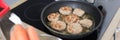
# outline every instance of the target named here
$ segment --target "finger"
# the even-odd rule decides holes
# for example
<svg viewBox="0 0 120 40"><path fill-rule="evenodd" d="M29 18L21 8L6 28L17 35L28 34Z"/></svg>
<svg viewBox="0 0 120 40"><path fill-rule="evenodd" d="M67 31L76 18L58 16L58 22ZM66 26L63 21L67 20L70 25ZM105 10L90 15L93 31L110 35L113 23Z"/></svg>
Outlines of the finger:
<svg viewBox="0 0 120 40"><path fill-rule="evenodd" d="M16 40L15 37L14 31L15 30L11 31L10 36L10 40Z"/></svg>
<svg viewBox="0 0 120 40"><path fill-rule="evenodd" d="M29 40L29 38L27 32L22 26L22 25L17 24L16 26L15 24L14 31L16 39L17 40Z"/></svg>
<svg viewBox="0 0 120 40"><path fill-rule="evenodd" d="M28 29L27 29L30 40L39 40L39 38L36 32L33 27L29 26Z"/></svg>

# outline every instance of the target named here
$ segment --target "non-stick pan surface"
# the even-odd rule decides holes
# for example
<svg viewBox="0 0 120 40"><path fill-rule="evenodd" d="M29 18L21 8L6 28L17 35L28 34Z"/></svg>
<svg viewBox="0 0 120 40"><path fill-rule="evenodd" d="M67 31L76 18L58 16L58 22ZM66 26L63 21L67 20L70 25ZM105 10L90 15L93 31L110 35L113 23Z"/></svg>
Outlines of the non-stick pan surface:
<svg viewBox="0 0 120 40"><path fill-rule="evenodd" d="M41 14L41 18L42 22L45 26L46 27L50 30L48 31L52 31L50 32L57 36L62 38L66 38L71 39L81 38L85 36L86 36L94 31L99 28L103 20L103 15L102 14L94 5L84 2L70 1L56 1L58 2L53 2L46 6L43 10ZM53 12L57 12L61 6L62 8L64 6L69 6L73 8L81 8L83 10L87 13L91 15L94 19L95 24L91 31L90 32L82 33L75 35L63 34L52 29L50 27L48 24L47 16L51 13Z"/></svg>

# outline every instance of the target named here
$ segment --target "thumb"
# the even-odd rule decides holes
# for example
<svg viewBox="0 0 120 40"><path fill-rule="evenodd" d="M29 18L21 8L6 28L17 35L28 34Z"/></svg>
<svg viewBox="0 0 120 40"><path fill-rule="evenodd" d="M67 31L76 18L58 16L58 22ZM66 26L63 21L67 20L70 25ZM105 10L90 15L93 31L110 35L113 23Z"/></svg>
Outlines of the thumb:
<svg viewBox="0 0 120 40"><path fill-rule="evenodd" d="M35 30L32 26L29 26L27 30L29 37L30 40L39 40L39 38L36 31Z"/></svg>

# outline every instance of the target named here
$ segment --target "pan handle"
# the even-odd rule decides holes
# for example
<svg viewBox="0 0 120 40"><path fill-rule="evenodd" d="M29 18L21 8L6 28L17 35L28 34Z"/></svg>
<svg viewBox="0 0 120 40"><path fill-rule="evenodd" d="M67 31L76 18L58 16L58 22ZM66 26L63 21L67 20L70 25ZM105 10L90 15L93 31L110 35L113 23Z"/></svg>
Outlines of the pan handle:
<svg viewBox="0 0 120 40"><path fill-rule="evenodd" d="M1 9L0 14L0 18L4 16L9 10L9 8L7 4L5 4L3 0L0 0L0 7Z"/></svg>
<svg viewBox="0 0 120 40"><path fill-rule="evenodd" d="M95 0L84 0L90 3L95 3Z"/></svg>
<svg viewBox="0 0 120 40"><path fill-rule="evenodd" d="M57 1L86 1L84 0L54 0Z"/></svg>
<svg viewBox="0 0 120 40"><path fill-rule="evenodd" d="M54 0L57 1L84 1L90 3L94 3L96 1L94 0Z"/></svg>

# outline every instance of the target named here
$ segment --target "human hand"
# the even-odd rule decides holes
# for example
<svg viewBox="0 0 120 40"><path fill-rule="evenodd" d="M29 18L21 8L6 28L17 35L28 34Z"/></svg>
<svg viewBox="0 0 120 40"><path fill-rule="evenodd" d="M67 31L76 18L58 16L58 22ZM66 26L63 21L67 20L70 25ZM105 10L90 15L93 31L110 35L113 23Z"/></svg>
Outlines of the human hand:
<svg viewBox="0 0 120 40"><path fill-rule="evenodd" d="M17 26L16 24L10 34L10 40L39 40L39 38L36 32L33 27L30 26L26 29L21 26L23 25L17 24Z"/></svg>

